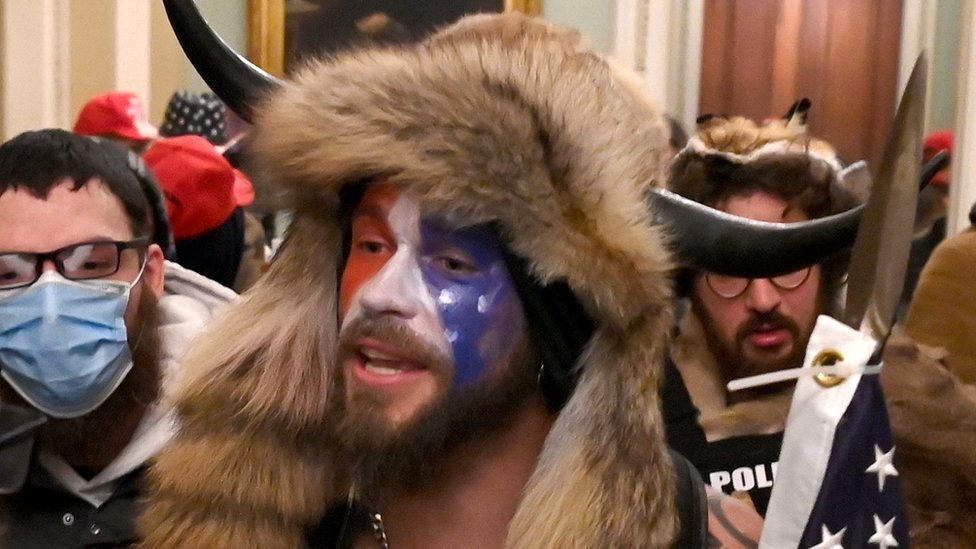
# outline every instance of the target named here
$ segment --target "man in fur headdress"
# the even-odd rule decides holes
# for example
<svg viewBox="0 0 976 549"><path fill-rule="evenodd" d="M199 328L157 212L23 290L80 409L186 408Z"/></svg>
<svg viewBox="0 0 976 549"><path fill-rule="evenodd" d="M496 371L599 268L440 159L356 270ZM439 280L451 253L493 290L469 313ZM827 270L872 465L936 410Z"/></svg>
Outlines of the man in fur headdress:
<svg viewBox="0 0 976 549"><path fill-rule="evenodd" d="M699 421L707 441L692 450L682 448L713 488L742 493L764 514L772 484L784 427L792 396L792 382L732 392L725 388L729 381L802 365L808 342L818 315L832 311L846 266L843 254L819 264L805 265L794 271L770 278L745 278L698 270L685 273L682 283L690 304L670 353L700 413ZM786 118L759 124L741 117L702 117L696 134L674 161L668 187L682 196L735 215L768 222L791 223L819 218L851 209L857 201L847 187L864 187L865 171L843 171L831 146L808 135L805 118L809 102L803 99L792 108Z"/></svg>
<svg viewBox="0 0 976 549"><path fill-rule="evenodd" d="M182 432L154 468L154 492L143 518L147 547L296 547L307 541L313 546L474 547L657 547L701 545L701 500L684 461L668 454L659 406L660 367L671 323L670 260L644 198L660 175L667 136L663 117L631 77L581 45L576 33L514 14L471 17L439 32L418 46L350 52L310 66L286 83L272 81L216 42L190 5L172 0L166 6L188 53L226 102L255 119L255 151L271 178L289 192L296 217L288 240L267 275L189 356L187 379L178 398ZM701 225L691 247L710 232L735 230Z"/></svg>

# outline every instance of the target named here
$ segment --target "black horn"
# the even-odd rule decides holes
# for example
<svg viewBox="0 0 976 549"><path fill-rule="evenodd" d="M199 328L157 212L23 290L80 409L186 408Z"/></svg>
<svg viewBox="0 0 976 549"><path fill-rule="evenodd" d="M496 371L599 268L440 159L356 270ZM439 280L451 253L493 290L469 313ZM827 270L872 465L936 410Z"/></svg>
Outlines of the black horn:
<svg viewBox="0 0 976 549"><path fill-rule="evenodd" d="M945 168L949 167L950 159L948 152L943 149L922 166L919 186L919 190L923 189L928 185L938 172Z"/></svg>
<svg viewBox="0 0 976 549"><path fill-rule="evenodd" d="M662 188L654 187L650 192L652 213L658 223L667 227L672 250L682 264L698 269L734 276L753 278L764 278L794 271L806 266L821 262L831 255L853 245L864 206L860 205L845 212L814 220L796 223L773 223L757 221L732 215L688 199ZM922 167L919 179L919 189L924 188L936 173L949 164L948 154L943 150Z"/></svg>
<svg viewBox="0 0 976 549"><path fill-rule="evenodd" d="M280 80L255 65L229 47L210 27L192 0L164 0L164 5L172 27L187 57L207 84L228 107L246 121L253 122L253 108L264 95L283 84Z"/></svg>
<svg viewBox="0 0 976 549"><path fill-rule="evenodd" d="M757 221L732 215L709 207L661 188L653 188L650 192L652 212L658 223L667 227L672 251L682 264L698 269L740 277L763 278L791 272L822 261L834 253L851 246L855 240L863 205L836 215L798 223L774 223Z"/></svg>

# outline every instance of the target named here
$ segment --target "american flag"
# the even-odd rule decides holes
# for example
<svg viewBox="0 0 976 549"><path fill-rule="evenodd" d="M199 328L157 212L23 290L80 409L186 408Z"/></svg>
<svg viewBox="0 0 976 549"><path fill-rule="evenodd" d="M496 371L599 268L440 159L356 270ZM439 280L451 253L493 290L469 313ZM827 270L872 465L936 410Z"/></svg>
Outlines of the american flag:
<svg viewBox="0 0 976 549"><path fill-rule="evenodd" d="M895 450L887 410L878 375L861 371L874 350L874 340L829 317L821 316L808 345L805 365L812 365L823 352L836 353L854 373L841 380L804 375L799 378L788 418L777 474L760 543L760 548L779 549L794 547L805 549L908 548L908 523L897 469L894 462Z"/></svg>

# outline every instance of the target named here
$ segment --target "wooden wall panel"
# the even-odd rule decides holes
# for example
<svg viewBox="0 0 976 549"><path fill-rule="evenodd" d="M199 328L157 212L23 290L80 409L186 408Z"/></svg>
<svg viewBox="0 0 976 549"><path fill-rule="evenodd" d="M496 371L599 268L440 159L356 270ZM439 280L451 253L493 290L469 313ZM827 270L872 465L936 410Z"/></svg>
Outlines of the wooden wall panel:
<svg viewBox="0 0 976 549"><path fill-rule="evenodd" d="M844 160L866 159L876 170L895 108L902 2L887 0L707 0L705 7L705 26L703 47L700 112L741 114L758 120L782 115L794 100L807 96L813 103L810 118L811 131L835 144Z"/></svg>
<svg viewBox="0 0 976 549"><path fill-rule="evenodd" d="M725 0L707 0L705 11L705 21L702 46L702 78L700 82L700 113L709 112L721 112L726 102L725 88L731 77L733 67L732 60L728 53L727 45L732 39L734 21L732 17L733 4Z"/></svg>

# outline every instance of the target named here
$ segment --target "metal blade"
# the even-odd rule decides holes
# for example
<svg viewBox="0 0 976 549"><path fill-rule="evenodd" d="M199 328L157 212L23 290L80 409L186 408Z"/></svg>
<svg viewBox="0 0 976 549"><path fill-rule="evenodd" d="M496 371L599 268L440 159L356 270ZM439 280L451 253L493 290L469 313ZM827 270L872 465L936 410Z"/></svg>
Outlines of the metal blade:
<svg viewBox="0 0 976 549"><path fill-rule="evenodd" d="M853 248L848 278L847 301L842 321L857 329L866 328L875 339L882 341L887 337L894 319L905 276L912 237L913 223L917 201L926 89L927 60L923 52L916 62L899 104L880 168L865 210Z"/></svg>

